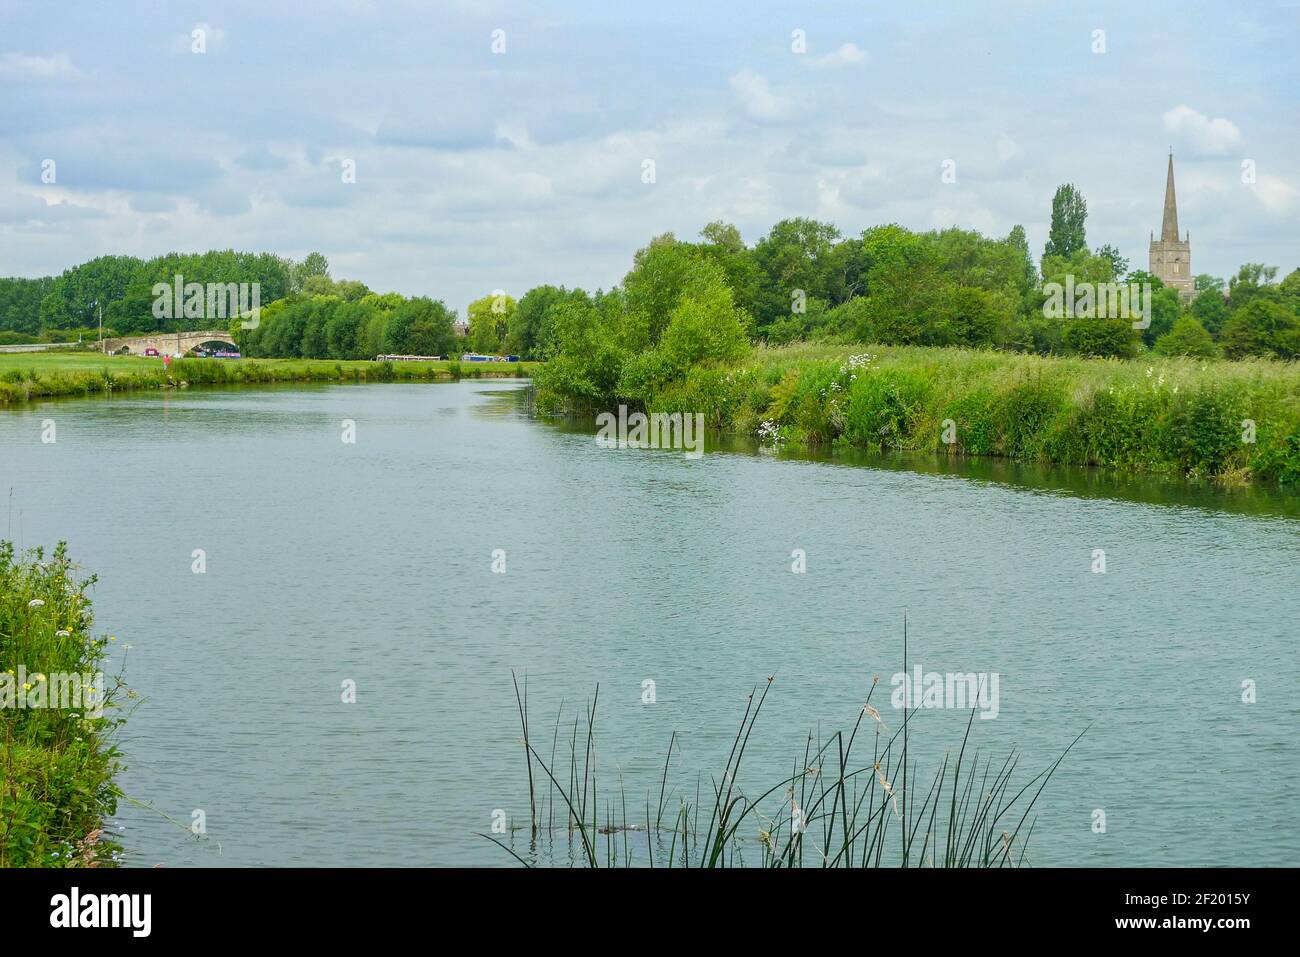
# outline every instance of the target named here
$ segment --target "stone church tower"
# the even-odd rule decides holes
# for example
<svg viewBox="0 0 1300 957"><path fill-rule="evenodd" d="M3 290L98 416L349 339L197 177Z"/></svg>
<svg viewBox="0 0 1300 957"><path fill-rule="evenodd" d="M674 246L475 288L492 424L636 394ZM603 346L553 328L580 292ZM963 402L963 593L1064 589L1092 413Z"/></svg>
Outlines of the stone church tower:
<svg viewBox="0 0 1300 957"><path fill-rule="evenodd" d="M1184 302L1195 297L1195 284L1190 263L1190 233L1180 242L1178 227L1172 152L1169 156L1161 238L1158 242L1152 234L1149 257L1149 272L1161 280L1165 286L1176 289Z"/></svg>

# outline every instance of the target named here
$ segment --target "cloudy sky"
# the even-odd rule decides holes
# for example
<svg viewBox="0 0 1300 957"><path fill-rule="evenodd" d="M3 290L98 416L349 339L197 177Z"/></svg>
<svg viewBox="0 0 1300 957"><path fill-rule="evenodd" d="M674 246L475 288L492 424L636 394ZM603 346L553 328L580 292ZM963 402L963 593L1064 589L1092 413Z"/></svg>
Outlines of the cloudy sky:
<svg viewBox="0 0 1300 957"><path fill-rule="evenodd" d="M1045 242L1052 192L1061 182L1075 182L1089 200L1089 243L1110 243L1144 266L1150 230L1159 230L1167 148L1175 151L1181 226L1191 232L1193 269L1226 276L1244 261L1300 266L1300 0L1253 2L867 2L860 0L611 3L592 0L311 0L0 2L0 275L50 275L97 255L232 247L300 256L316 248L328 255L335 276L360 279L375 289L439 296L458 309L496 287L517 294L541 282L607 288L622 278L636 249L661 231L692 239L710 219L730 220L751 243L783 216L832 220L846 235L891 220L918 229L958 225L1001 236L1022 222L1037 256ZM207 52L195 53L194 30L202 29ZM956 182L942 181L950 159Z"/></svg>

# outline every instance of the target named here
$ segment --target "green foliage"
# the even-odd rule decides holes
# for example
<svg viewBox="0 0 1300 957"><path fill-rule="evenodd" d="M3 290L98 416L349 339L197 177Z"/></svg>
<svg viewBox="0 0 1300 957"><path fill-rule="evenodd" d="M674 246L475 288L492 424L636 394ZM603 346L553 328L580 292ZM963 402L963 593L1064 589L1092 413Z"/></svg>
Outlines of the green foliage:
<svg viewBox="0 0 1300 957"><path fill-rule="evenodd" d="M740 358L748 349L747 327L748 317L736 308L732 291L720 274L697 276L685 291L672 312L658 349L662 354L668 367L678 374L697 364L725 362Z"/></svg>
<svg viewBox="0 0 1300 957"><path fill-rule="evenodd" d="M512 320L517 308L517 303L512 297L498 290L470 304L468 308L468 320L470 325L469 342L474 351L482 354L497 355L506 352L506 344Z"/></svg>
<svg viewBox="0 0 1300 957"><path fill-rule="evenodd" d="M1138 338L1129 319L1094 319L1067 319L1064 328L1064 343L1069 351L1082 356L1130 358L1137 354Z"/></svg>
<svg viewBox="0 0 1300 957"><path fill-rule="evenodd" d="M1161 356L1186 356L1204 358L1216 357L1220 352L1209 332L1191 315L1185 315L1175 321L1171 330L1155 341L1154 351ZM1207 295L1219 297L1220 303L1222 299L1217 292L1211 291Z"/></svg>
<svg viewBox="0 0 1300 957"><path fill-rule="evenodd" d="M86 700L57 692L69 675L93 676L102 669L106 648L113 639L93 636L91 604L85 592L95 579L81 579L61 543L48 558L41 549L17 557L11 542L0 541L0 689L45 703L40 707L17 708L11 699L0 714L0 867L62 867L111 865L121 847L103 832L104 819L115 813L120 793L113 778L121 766L113 738L121 721L119 699L124 693L120 680L104 679L102 708L85 709Z"/></svg>
<svg viewBox="0 0 1300 957"><path fill-rule="evenodd" d="M1218 336L1227 319L1228 313L1226 301L1221 291L1214 288L1208 288L1199 293L1193 300L1190 306L1190 313L1205 330L1213 336Z"/></svg>
<svg viewBox="0 0 1300 957"><path fill-rule="evenodd" d="M406 299L396 294L368 294L349 301L333 295L328 296L297 294L262 307L258 328L245 329L235 322L233 333L244 355L261 358L371 359L382 353L409 355L448 356L455 350L454 315L442 302L423 298Z"/></svg>
<svg viewBox="0 0 1300 957"><path fill-rule="evenodd" d="M1085 228L1087 206L1083 196L1072 184L1064 184L1057 188L1052 201L1051 221L1048 240L1044 250L1043 259L1053 256L1068 258L1080 251L1087 251Z"/></svg>
<svg viewBox="0 0 1300 957"><path fill-rule="evenodd" d="M584 303L589 301L587 294L580 289L568 290L563 287L544 285L529 290L520 300L508 320L507 347L525 359L547 359L555 349L553 311L558 305L570 301Z"/></svg>
<svg viewBox="0 0 1300 957"><path fill-rule="evenodd" d="M1127 258L1123 257L1115 246L1106 244L1096 249L1096 256L1105 259L1111 264L1111 271L1113 276L1118 277L1125 275L1129 270L1129 262Z"/></svg>
<svg viewBox="0 0 1300 957"><path fill-rule="evenodd" d="M1235 359L1251 356L1275 356L1286 360L1300 355L1300 322L1295 311L1280 302L1254 294L1248 298L1246 305L1234 311L1222 330L1221 343L1225 356Z"/></svg>
<svg viewBox="0 0 1300 957"><path fill-rule="evenodd" d="M442 302L421 297L405 300L390 313L385 331L386 352L399 355L448 356L453 350L455 343L454 316Z"/></svg>

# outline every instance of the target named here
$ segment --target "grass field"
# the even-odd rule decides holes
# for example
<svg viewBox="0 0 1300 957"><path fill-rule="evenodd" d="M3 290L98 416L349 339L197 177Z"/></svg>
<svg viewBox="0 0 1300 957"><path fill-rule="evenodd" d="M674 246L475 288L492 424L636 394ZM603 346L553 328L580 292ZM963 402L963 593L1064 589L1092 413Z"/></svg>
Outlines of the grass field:
<svg viewBox="0 0 1300 957"><path fill-rule="evenodd" d="M301 381L365 382L370 381L430 381L485 377L527 377L538 363L472 363L449 360L434 362L378 362L361 360L273 359L174 359L168 369L159 357L109 356L88 352L0 353L0 405L21 402L34 398L140 389L155 389L210 384L250 384Z"/></svg>

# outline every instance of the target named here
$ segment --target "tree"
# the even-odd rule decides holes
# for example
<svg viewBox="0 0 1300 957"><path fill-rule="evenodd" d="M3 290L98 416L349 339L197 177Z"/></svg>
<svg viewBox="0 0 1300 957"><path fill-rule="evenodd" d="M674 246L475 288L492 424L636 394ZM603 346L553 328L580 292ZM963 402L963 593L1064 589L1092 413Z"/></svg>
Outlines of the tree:
<svg viewBox="0 0 1300 957"><path fill-rule="evenodd" d="M1019 281L1022 292L1027 292L1033 288L1037 278L1037 272L1033 263L1025 231L1022 225L1016 224L1012 229L1006 241L1008 245L1015 251L1015 258L1020 272Z"/></svg>
<svg viewBox="0 0 1300 957"><path fill-rule="evenodd" d="M443 302L422 297L405 300L389 315L385 336L387 353L403 355L450 355L454 344L454 314L448 310Z"/></svg>
<svg viewBox="0 0 1300 957"><path fill-rule="evenodd" d="M1110 261L1112 265L1112 275L1117 278L1126 274L1129 269L1129 260L1121 255L1117 248L1107 243L1096 250L1096 255Z"/></svg>
<svg viewBox="0 0 1300 957"><path fill-rule="evenodd" d="M716 246L726 251L734 253L743 251L745 246L739 230L733 225L718 220L710 223L703 227L700 234L705 243Z"/></svg>
<svg viewBox="0 0 1300 957"><path fill-rule="evenodd" d="M1199 293L1208 290L1223 291L1225 284L1224 280L1209 274L1197 274L1194 278L1194 289Z"/></svg>
<svg viewBox="0 0 1300 957"><path fill-rule="evenodd" d="M748 349L747 327L749 318L735 307L733 293L719 274L693 285L674 310L659 347L667 368L680 375L692 366L700 363L732 361L741 357Z"/></svg>
<svg viewBox="0 0 1300 957"><path fill-rule="evenodd" d="M305 290L307 281L313 277L329 277L329 266L326 257L318 252L310 252L301 263L290 263L289 267L291 286L291 290L296 292Z"/></svg>
<svg viewBox="0 0 1300 957"><path fill-rule="evenodd" d="M658 343L681 296L682 291L701 258L696 249L689 244L680 242L669 232L653 238L650 243L635 254L633 267L622 282L627 311L634 316L634 328L639 329L644 342L629 343L634 349L652 348Z"/></svg>
<svg viewBox="0 0 1300 957"><path fill-rule="evenodd" d="M1074 319L1066 323L1064 333L1064 345L1071 352L1086 356L1131 358L1136 354L1138 341L1130 320L1118 319Z"/></svg>
<svg viewBox="0 0 1300 957"><path fill-rule="evenodd" d="M553 314L555 308L562 303L570 301L586 302L588 298L585 292L579 289L570 291L562 287L543 285L530 290L521 298L508 321L507 344L510 351L515 351L525 359L547 359L554 349L553 332L554 319Z"/></svg>
<svg viewBox="0 0 1300 957"><path fill-rule="evenodd" d="M780 221L757 243L752 252L753 261L757 269L757 292L753 304L755 329L760 335L767 326L792 312L792 305L801 300L816 298L831 302L838 301L832 294L831 289L843 264L837 261L833 251L840 234L834 225L804 218L793 218Z"/></svg>
<svg viewBox="0 0 1300 957"><path fill-rule="evenodd" d="M620 337L612 315L601 309L604 299L598 295L595 302L571 300L557 304L552 314L555 354L537 373L536 380L542 394L549 392L583 404L604 405L614 398L619 377L629 354L619 343Z"/></svg>
<svg viewBox="0 0 1300 957"><path fill-rule="evenodd" d="M868 293L866 305L858 315L858 325L855 332L860 340L892 344L925 344L934 324L936 306L946 291L940 277L938 258L934 245L925 241L922 237L896 224L867 229L863 234L863 253L871 264L867 277Z"/></svg>
<svg viewBox="0 0 1300 957"><path fill-rule="evenodd" d="M512 318L517 308L517 301L499 289L469 305L468 309L468 320L470 325L469 340L476 352L491 355L496 355L505 351L505 344Z"/></svg>
<svg viewBox="0 0 1300 957"><path fill-rule="evenodd" d="M1178 292L1171 288L1162 287L1152 291L1151 304L1151 321L1148 327L1142 330L1142 338L1147 347L1153 347L1157 339L1171 331L1182 312L1181 301Z"/></svg>
<svg viewBox="0 0 1300 957"><path fill-rule="evenodd" d="M1228 309L1222 290L1222 280L1218 289L1210 285L1199 293L1190 305L1190 314L1213 336L1218 337L1228 316Z"/></svg>
<svg viewBox="0 0 1300 957"><path fill-rule="evenodd" d="M1300 353L1300 321L1294 312L1281 303L1257 297L1243 307L1233 311L1221 334L1220 343L1226 356L1232 360L1249 356L1273 356L1285 359L1296 358Z"/></svg>
<svg viewBox="0 0 1300 957"><path fill-rule="evenodd" d="M1210 334L1196 319L1186 314L1175 321L1171 330L1157 339L1153 348L1157 354L1165 356L1188 356L1206 358L1217 356L1219 350ZM1208 290L1213 295L1220 295L1216 292Z"/></svg>
<svg viewBox="0 0 1300 957"><path fill-rule="evenodd" d="M1072 184L1063 184L1057 189L1053 198L1049 237L1044 250L1044 257L1057 256L1068 258L1078 251L1086 249L1085 223L1087 214L1086 200Z"/></svg>
<svg viewBox="0 0 1300 957"><path fill-rule="evenodd" d="M1271 285L1278 271L1277 267L1256 263L1248 263L1241 266L1236 276L1229 280L1229 311L1234 312L1243 307Z"/></svg>

